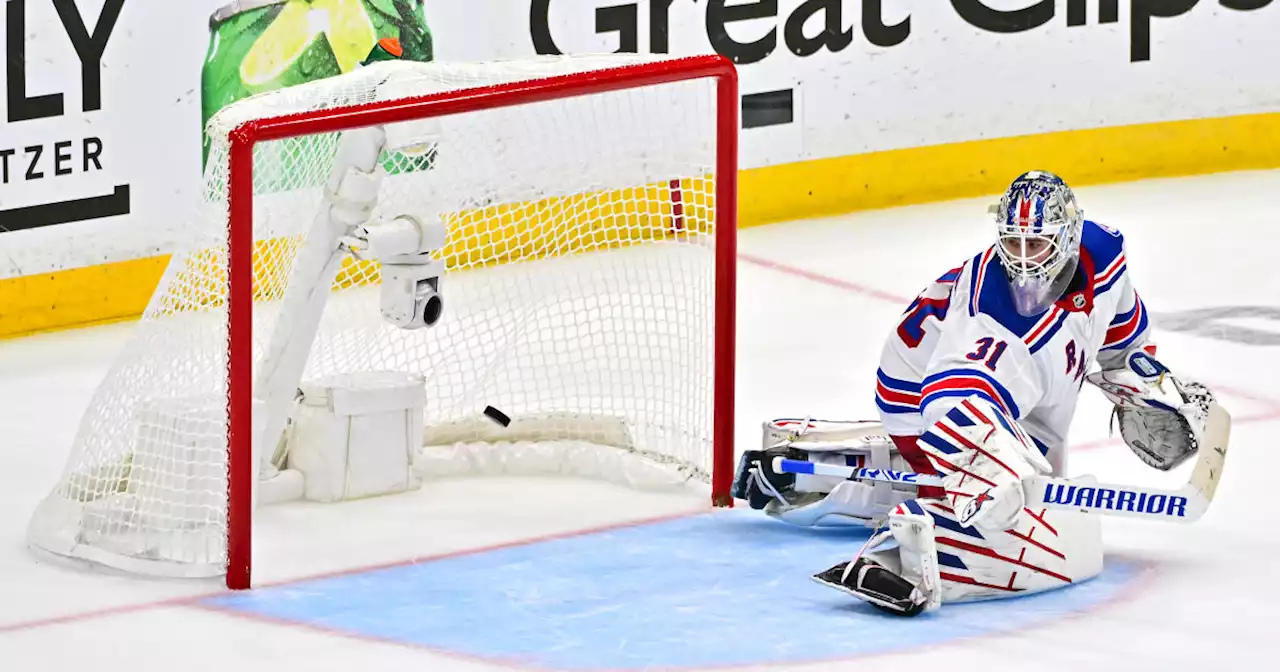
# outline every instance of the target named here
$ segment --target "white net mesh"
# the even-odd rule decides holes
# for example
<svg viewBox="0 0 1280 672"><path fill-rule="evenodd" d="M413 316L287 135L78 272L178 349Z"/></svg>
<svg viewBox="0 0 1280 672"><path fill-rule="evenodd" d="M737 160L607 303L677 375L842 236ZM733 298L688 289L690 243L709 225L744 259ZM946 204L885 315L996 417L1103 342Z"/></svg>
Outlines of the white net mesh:
<svg viewBox="0 0 1280 672"><path fill-rule="evenodd" d="M435 328L402 331L379 318L379 265L348 259L333 286L302 376L304 381L347 372L395 370L422 374L426 380L426 437L445 443L485 439L473 421L490 404L521 422L538 423L541 440L573 439L609 444L671 465L693 479L709 479L712 455L715 265L716 84L712 79L694 79L510 107L482 109L396 127L417 139L412 147L385 151L377 214L438 214L448 227L443 318ZM146 573L198 575L225 571L227 525L227 351L228 132L244 121L636 64L646 58L601 56L483 64L384 63L331 79L249 99L226 109L209 123L212 146L204 179L204 201L128 346L97 392L84 418L64 476L30 523L30 541L46 551ZM289 327L280 307L299 251L322 204L340 133L328 133L257 144L254 156L254 371L260 374L272 334Z"/></svg>

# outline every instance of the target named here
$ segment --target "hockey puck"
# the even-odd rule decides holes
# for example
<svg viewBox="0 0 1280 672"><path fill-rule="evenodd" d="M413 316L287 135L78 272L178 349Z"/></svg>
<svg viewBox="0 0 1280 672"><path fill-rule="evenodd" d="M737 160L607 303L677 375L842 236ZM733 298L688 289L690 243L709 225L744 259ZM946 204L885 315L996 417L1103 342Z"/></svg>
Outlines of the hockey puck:
<svg viewBox="0 0 1280 672"><path fill-rule="evenodd" d="M511 421L510 417L495 408L487 405L483 412L485 415L495 422L505 427L509 426Z"/></svg>

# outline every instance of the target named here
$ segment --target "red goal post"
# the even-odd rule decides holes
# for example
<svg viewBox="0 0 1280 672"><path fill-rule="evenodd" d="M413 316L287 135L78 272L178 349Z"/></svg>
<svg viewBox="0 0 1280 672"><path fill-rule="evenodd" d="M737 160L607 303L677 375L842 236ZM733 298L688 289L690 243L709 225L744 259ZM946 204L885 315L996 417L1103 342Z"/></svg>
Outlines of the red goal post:
<svg viewBox="0 0 1280 672"><path fill-rule="evenodd" d="M735 289L739 99L736 70L729 60L719 56L695 56L431 94L405 99L250 120L236 127L229 135L229 257L228 261L229 333L228 374L229 452L226 586L236 590L250 587L254 460L251 444L253 365L254 146L261 142L427 118L709 77L716 81L716 112L715 249L714 461L712 473L712 498L714 506L732 506L729 492L734 469L734 415Z"/></svg>

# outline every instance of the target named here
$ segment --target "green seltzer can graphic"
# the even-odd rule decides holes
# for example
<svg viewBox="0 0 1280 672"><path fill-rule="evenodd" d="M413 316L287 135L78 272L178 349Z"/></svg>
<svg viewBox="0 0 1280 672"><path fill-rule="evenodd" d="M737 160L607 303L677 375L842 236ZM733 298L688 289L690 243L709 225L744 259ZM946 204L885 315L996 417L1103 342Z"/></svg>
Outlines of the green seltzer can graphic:
<svg viewBox="0 0 1280 672"><path fill-rule="evenodd" d="M379 60L399 59L426 62L433 59L432 36L426 23L423 0L238 0L216 11L210 20L211 39L202 74L202 129L221 108L249 96L350 72L361 64ZM293 147L299 159L323 147ZM208 161L209 139L204 139L204 161Z"/></svg>

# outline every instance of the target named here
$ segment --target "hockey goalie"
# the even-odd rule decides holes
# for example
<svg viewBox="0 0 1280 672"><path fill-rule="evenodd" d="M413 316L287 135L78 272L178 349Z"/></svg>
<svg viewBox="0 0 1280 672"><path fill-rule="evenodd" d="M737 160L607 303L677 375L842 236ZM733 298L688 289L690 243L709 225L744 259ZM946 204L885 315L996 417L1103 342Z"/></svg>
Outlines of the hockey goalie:
<svg viewBox="0 0 1280 672"><path fill-rule="evenodd" d="M785 420L766 423L763 449L744 453L735 476L733 495L783 521L802 526L860 524L876 530L853 559L815 575L814 580L895 613L913 616L943 604L1039 592L1090 579L1101 571L1103 555L1098 517L1075 510L1030 506L1023 482L1032 477L1065 475L1067 433L1084 381L1097 385L1113 404L1123 440L1148 466L1170 471L1196 453L1206 429L1213 397L1205 386L1176 376L1156 359L1148 314L1127 273L1124 240L1118 231L1085 219L1071 189L1055 174L1036 170L1017 177L994 208L996 244L939 277L912 301L882 351L875 389L880 423ZM813 463L909 471L941 477L941 486L919 486L775 471L776 456Z"/></svg>

